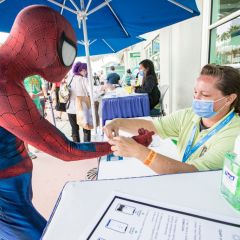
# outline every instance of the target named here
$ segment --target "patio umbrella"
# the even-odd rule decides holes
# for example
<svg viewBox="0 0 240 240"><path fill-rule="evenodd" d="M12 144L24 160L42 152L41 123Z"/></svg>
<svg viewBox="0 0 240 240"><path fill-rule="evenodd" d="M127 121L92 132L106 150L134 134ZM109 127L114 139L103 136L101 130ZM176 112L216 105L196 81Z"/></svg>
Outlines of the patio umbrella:
<svg viewBox="0 0 240 240"><path fill-rule="evenodd" d="M65 16L75 29L78 39L80 40L84 39L84 32L78 28L84 29L82 25L85 19L87 23L88 39L99 38L119 38L129 36L138 36L147 32L155 30L195 16L200 15L194 0L150 0L146 1L140 0L60 0L0 0L0 14L1 18L0 25L0 31L9 32L16 16L20 10L29 5L38 4L48 5L58 11Z"/></svg>
<svg viewBox="0 0 240 240"><path fill-rule="evenodd" d="M38 4L48 5L58 11L67 18L75 29L78 40L84 40L86 57L87 61L90 79L92 79L92 75L90 62L89 43L88 39L101 38L119 38L135 36L173 24L195 16L200 15L194 0L150 0L146 1L136 0L81 0L79 1L73 0L0 0L0 14L1 18L0 27L0 31L9 32L16 16L21 9L29 5ZM91 80L91 96L92 110L93 108L93 83ZM93 109L94 124L95 122L95 113Z"/></svg>

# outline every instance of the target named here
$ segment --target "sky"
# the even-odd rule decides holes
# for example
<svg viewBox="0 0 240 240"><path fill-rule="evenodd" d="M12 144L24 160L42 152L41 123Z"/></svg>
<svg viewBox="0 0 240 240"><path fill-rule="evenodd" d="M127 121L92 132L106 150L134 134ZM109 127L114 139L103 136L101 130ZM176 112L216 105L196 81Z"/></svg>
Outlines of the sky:
<svg viewBox="0 0 240 240"><path fill-rule="evenodd" d="M6 33L0 32L0 43L4 43L8 35L8 33Z"/></svg>

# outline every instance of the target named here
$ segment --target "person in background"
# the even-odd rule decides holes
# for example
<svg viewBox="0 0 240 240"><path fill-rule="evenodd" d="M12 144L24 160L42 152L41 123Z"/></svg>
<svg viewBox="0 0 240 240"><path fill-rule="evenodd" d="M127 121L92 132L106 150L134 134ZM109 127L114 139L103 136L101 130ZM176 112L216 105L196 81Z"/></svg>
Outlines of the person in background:
<svg viewBox="0 0 240 240"><path fill-rule="evenodd" d="M103 72L104 71L100 71L99 75L100 85L104 85L106 81L106 77Z"/></svg>
<svg viewBox="0 0 240 240"><path fill-rule="evenodd" d="M62 113L65 112L66 112L66 105L65 103L61 103L59 99L59 92L61 84L66 82L68 77L68 75L66 75L62 81L58 82L52 84L51 92L54 97L55 101L55 108L57 112L57 115L56 120L61 121L62 119Z"/></svg>
<svg viewBox="0 0 240 240"><path fill-rule="evenodd" d="M95 87L96 86L100 85L100 79L96 72L95 71L93 76L94 82Z"/></svg>
<svg viewBox="0 0 240 240"><path fill-rule="evenodd" d="M106 134L110 139L111 148L117 156L133 157L138 159L159 174L164 174L201 171L223 169L224 156L228 151L233 151L235 139L240 134L240 73L232 67L215 65L208 64L202 68L200 75L197 79L194 90L192 108L184 109L163 117L150 121L139 119L115 119L106 126L104 130ZM176 160L162 155L153 151L146 147L141 146L129 138L117 136L120 129L134 134L140 127L156 133L162 138L172 138L177 139L177 144L178 152L182 162Z"/></svg>
<svg viewBox="0 0 240 240"><path fill-rule="evenodd" d="M40 96L44 96L44 92L47 96L47 90L45 87L45 85L42 78L38 75L32 75L34 76L30 76L25 79L24 80L24 86L26 90L29 94L36 106L39 112L43 117L44 115L44 111L40 100ZM29 150L28 143L25 142L25 146L31 159L33 159L37 158L37 156Z"/></svg>
<svg viewBox="0 0 240 240"><path fill-rule="evenodd" d="M40 101L42 108L42 116L46 117L47 115L46 111L45 110L46 100L47 102L48 96L49 85L48 82L44 79L42 77L42 88L43 94L44 95L40 96Z"/></svg>
<svg viewBox="0 0 240 240"><path fill-rule="evenodd" d="M79 125L77 124L76 105L76 97L79 96L89 96L89 88L88 79L86 78L87 74L87 65L86 63L76 62L73 68L73 73L74 75L72 79L68 79L68 84L70 84L71 90L69 105L66 111L68 115L68 117L72 130L72 138L74 142L80 142ZM84 142L90 142L91 140L91 131L86 129L83 129L84 137Z"/></svg>
<svg viewBox="0 0 240 240"><path fill-rule="evenodd" d="M159 103L160 97L160 92L158 88L158 82L154 68L154 65L152 61L148 59L145 59L139 63L139 67L138 80L142 82L141 86L134 87L135 94L136 93L147 93L149 97L150 106L150 110L151 110Z"/></svg>
<svg viewBox="0 0 240 240"><path fill-rule="evenodd" d="M107 75L107 84L113 84L111 85L115 84L119 84L120 79L120 75L115 72L115 67L113 66L110 67L111 72Z"/></svg>
<svg viewBox="0 0 240 240"><path fill-rule="evenodd" d="M123 84L129 86L131 86L131 80L135 80L135 78L132 73L130 69L127 69L126 73L123 77Z"/></svg>

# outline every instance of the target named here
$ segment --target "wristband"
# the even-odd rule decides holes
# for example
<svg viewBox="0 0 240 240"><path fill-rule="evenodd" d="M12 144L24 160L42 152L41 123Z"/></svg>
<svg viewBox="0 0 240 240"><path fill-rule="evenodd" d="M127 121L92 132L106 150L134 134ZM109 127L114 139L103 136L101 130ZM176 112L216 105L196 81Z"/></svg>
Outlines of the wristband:
<svg viewBox="0 0 240 240"><path fill-rule="evenodd" d="M151 164L156 157L157 153L151 150L144 161L144 164L148 166Z"/></svg>

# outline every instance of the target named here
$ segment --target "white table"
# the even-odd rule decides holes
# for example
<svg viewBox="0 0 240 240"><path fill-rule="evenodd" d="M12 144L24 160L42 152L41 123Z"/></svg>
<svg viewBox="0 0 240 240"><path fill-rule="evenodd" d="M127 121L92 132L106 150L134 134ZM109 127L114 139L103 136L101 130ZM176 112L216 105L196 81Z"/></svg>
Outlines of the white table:
<svg viewBox="0 0 240 240"><path fill-rule="evenodd" d="M135 196L143 197L161 203L165 203L177 206L185 207L201 211L203 216L212 217L218 215L217 219L234 223L240 224L240 214L233 209L220 194L221 171L216 171L212 172L204 172L158 176L138 178L94 181L70 182L66 184L59 199L51 218L48 223L45 233L42 238L44 240L78 240L78 236L86 229L93 220L96 214L102 207L113 191L123 192Z"/></svg>

